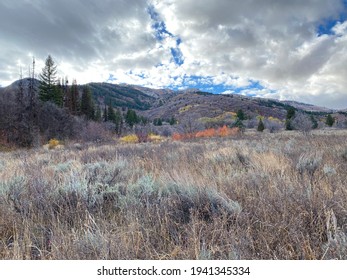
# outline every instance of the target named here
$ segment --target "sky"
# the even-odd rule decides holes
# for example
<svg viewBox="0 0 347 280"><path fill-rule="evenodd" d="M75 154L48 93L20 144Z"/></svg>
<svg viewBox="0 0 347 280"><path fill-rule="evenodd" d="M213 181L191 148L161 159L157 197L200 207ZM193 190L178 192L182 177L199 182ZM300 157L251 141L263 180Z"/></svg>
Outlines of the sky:
<svg viewBox="0 0 347 280"><path fill-rule="evenodd" d="M21 67L26 77L33 56L36 61L36 73L40 74L49 53L57 64L59 76L77 80L79 84L94 82L127 83L154 88L168 88L176 90L195 88L214 93L226 94L231 93L284 100L293 100L336 109L347 109L347 0L193 0L61 0L57 1L43 0L0 0L0 86L6 86L18 79Z"/></svg>

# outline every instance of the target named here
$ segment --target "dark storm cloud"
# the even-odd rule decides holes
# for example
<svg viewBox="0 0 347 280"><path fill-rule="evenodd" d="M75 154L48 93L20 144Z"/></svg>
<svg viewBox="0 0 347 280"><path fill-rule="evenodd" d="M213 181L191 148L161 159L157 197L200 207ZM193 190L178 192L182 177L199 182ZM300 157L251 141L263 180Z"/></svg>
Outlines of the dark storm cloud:
<svg viewBox="0 0 347 280"><path fill-rule="evenodd" d="M146 26L151 21L147 11L147 1L136 0L118 1L85 1L77 0L47 1L41 0L32 1L18 0L16 1L0 1L1 48L14 62L18 59L25 60L28 54L31 53L39 58L44 59L48 54L52 54L59 61L67 61L72 64L87 65L92 61L106 62L104 66L117 55L142 51L145 47L150 48L155 42L154 37L146 31ZM20 50L20 56L15 50Z"/></svg>

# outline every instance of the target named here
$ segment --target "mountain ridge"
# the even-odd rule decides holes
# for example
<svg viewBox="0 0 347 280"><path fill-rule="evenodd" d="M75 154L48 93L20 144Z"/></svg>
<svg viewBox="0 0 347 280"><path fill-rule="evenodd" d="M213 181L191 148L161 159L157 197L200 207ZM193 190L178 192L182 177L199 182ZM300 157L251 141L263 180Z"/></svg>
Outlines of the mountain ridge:
<svg viewBox="0 0 347 280"><path fill-rule="evenodd" d="M226 113L234 113L238 110L244 110L248 116L253 117L259 115L281 119L285 119L286 112L288 108L292 107L297 110L309 113L318 113L325 114L341 112L343 114L347 113L347 110L336 110L296 101L290 100L281 101L276 99L272 99L246 96L235 94L214 94L190 88L185 90L157 89L142 86L127 84L117 84L102 82L104 83L90 83L78 86L81 93L83 86L89 86L93 94L95 100L99 106L111 105L113 107L135 109L150 119L175 117L180 118L183 116L194 115L199 118L216 118L221 116ZM12 92L19 84L19 79L6 87L0 88L0 92ZM28 81L28 79L24 79L24 86ZM40 83L36 79L35 84Z"/></svg>

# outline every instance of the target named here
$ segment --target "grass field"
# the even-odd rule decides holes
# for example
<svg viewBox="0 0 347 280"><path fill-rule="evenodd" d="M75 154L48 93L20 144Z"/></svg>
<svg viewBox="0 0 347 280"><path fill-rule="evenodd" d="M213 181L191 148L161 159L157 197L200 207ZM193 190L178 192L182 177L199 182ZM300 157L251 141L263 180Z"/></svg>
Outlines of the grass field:
<svg viewBox="0 0 347 280"><path fill-rule="evenodd" d="M273 134L256 132L230 138L201 139L187 142L173 141L158 143L91 145L66 145L64 149L48 150L19 150L0 154L0 259L339 259L347 259L347 131L324 131L308 136L293 132L286 132Z"/></svg>

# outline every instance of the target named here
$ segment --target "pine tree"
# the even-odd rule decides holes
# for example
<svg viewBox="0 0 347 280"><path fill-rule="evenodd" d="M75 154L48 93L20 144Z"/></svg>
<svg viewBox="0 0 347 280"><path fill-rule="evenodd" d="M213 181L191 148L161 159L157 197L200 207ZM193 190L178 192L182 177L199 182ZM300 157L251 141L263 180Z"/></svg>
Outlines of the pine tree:
<svg viewBox="0 0 347 280"><path fill-rule="evenodd" d="M245 115L242 109L239 109L237 112L237 118L241 121L246 119Z"/></svg>
<svg viewBox="0 0 347 280"><path fill-rule="evenodd" d="M285 124L285 129L288 130L293 130L292 121L293 117L294 119L295 113L295 109L292 107L290 107L287 111L286 119Z"/></svg>
<svg viewBox="0 0 347 280"><path fill-rule="evenodd" d="M135 124L139 122L139 119L135 111L130 109L128 109L128 110L125 117L125 122L132 128Z"/></svg>
<svg viewBox="0 0 347 280"><path fill-rule="evenodd" d="M170 125L175 125L177 121L176 120L174 117L175 116L172 116L169 122Z"/></svg>
<svg viewBox="0 0 347 280"><path fill-rule="evenodd" d="M63 85L60 78L57 80L57 84L54 88L53 101L52 99L53 103L54 103L60 107L64 106L63 105L64 94L63 90Z"/></svg>
<svg viewBox="0 0 347 280"><path fill-rule="evenodd" d="M265 127L263 122L261 118L260 118L257 129L257 131L262 132L264 131Z"/></svg>
<svg viewBox="0 0 347 280"><path fill-rule="evenodd" d="M314 115L313 117L311 114L310 119L312 123L312 129L317 129L318 127L318 123L316 119L315 120Z"/></svg>
<svg viewBox="0 0 347 280"><path fill-rule="evenodd" d="M335 120L330 113L329 115L328 113L326 120L326 124L330 127L332 127L335 122Z"/></svg>
<svg viewBox="0 0 347 280"><path fill-rule="evenodd" d="M81 113L86 116L87 119L90 120L94 120L95 118L95 114L94 103L92 98L92 94L90 88L87 86L86 85L83 89L82 97L81 102Z"/></svg>
<svg viewBox="0 0 347 280"><path fill-rule="evenodd" d="M79 97L79 93L78 89L77 82L78 81L74 80L73 81L70 92L69 96L70 96L69 106L70 110L73 115L78 115L80 110L80 106L78 105L80 104Z"/></svg>
<svg viewBox="0 0 347 280"><path fill-rule="evenodd" d="M57 76L56 78L57 71L57 67L51 56L50 54L45 61L45 66L42 70L42 72L40 76L39 97L41 101L45 102L50 101L54 103L59 106L63 106L63 96L62 92L57 85Z"/></svg>
<svg viewBox="0 0 347 280"><path fill-rule="evenodd" d="M292 107L290 107L287 111L286 119L288 120L292 119L295 115L295 109Z"/></svg>
<svg viewBox="0 0 347 280"><path fill-rule="evenodd" d="M108 112L106 104L104 107L103 118L104 122L107 122L108 120Z"/></svg>
<svg viewBox="0 0 347 280"><path fill-rule="evenodd" d="M162 119L160 118L156 118L155 120L154 118L153 124L156 126L162 126Z"/></svg>
<svg viewBox="0 0 347 280"><path fill-rule="evenodd" d="M99 122L102 120L102 116L100 106L98 105L96 106L95 115L95 119L98 123Z"/></svg>
<svg viewBox="0 0 347 280"><path fill-rule="evenodd" d="M116 117L113 107L110 105L109 104L107 111L107 117L108 121L113 122L115 122L116 118Z"/></svg>

